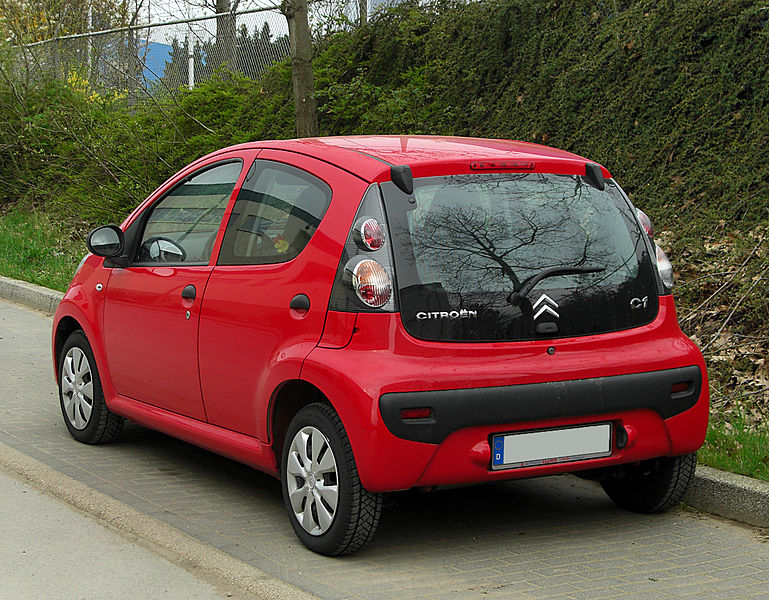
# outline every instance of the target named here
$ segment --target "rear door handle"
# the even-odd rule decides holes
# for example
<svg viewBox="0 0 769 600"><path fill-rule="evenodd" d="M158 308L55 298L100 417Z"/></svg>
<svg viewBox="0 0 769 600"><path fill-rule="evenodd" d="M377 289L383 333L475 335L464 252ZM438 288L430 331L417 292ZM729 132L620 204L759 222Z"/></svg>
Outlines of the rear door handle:
<svg viewBox="0 0 769 600"><path fill-rule="evenodd" d="M196 296L196 289L194 285L190 284L182 290L181 296L183 299L194 300Z"/></svg>
<svg viewBox="0 0 769 600"><path fill-rule="evenodd" d="M310 301L308 296L304 294L299 294L294 296L290 302L289 308L294 310L301 311L305 312L309 310L310 306Z"/></svg>

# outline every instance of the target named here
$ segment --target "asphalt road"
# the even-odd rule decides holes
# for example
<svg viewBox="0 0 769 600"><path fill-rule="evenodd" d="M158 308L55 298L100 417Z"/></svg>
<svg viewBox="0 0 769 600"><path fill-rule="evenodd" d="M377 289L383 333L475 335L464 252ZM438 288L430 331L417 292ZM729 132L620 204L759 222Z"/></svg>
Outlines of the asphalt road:
<svg viewBox="0 0 769 600"><path fill-rule="evenodd" d="M618 510L595 485L567 476L428 493L410 492L391 496L376 536L366 551L350 557L334 560L310 553L298 543L285 516L278 481L241 465L139 427L130 425L117 443L92 448L71 440L60 417L50 361L50 317L0 300L0 363L4 375L0 396L0 440L12 448L138 512L161 521L275 578L326 599L357 598L369 600L432 598L769 598L769 544L766 532L681 509L650 517Z"/></svg>

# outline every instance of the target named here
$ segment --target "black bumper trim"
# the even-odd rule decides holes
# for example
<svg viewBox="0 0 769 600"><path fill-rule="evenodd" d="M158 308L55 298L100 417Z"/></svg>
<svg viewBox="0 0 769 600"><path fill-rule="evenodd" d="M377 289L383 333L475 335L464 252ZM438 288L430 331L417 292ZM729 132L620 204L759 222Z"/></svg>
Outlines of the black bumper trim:
<svg viewBox="0 0 769 600"><path fill-rule="evenodd" d="M666 419L692 408L698 400L702 386L702 373L697 365L673 369L597 378L510 386L433 391L388 393L380 396L379 405L383 421L392 434L406 440L438 444L454 431L467 427L585 416L638 409L651 409ZM428 407L433 408L433 417L429 419L401 420L400 409ZM690 381L694 383L685 392L671 393L672 384Z"/></svg>

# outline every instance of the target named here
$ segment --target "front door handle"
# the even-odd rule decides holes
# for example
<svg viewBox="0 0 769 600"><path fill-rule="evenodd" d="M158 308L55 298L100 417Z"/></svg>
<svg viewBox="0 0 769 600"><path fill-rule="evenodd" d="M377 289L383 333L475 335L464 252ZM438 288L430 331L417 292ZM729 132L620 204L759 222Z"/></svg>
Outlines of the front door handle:
<svg viewBox="0 0 769 600"><path fill-rule="evenodd" d="M181 295L183 299L194 300L196 296L196 290L195 285L189 284L182 291Z"/></svg>

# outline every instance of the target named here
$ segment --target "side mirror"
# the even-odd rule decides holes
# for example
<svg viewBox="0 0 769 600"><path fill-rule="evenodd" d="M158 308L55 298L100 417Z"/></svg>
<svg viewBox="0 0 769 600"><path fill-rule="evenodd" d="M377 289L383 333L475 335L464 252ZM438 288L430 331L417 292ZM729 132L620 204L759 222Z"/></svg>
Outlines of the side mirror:
<svg viewBox="0 0 769 600"><path fill-rule="evenodd" d="M112 258L120 255L123 251L125 243L124 235L121 229L115 225L105 225L97 228L91 231L88 236L86 242L89 251L95 255L107 258Z"/></svg>

